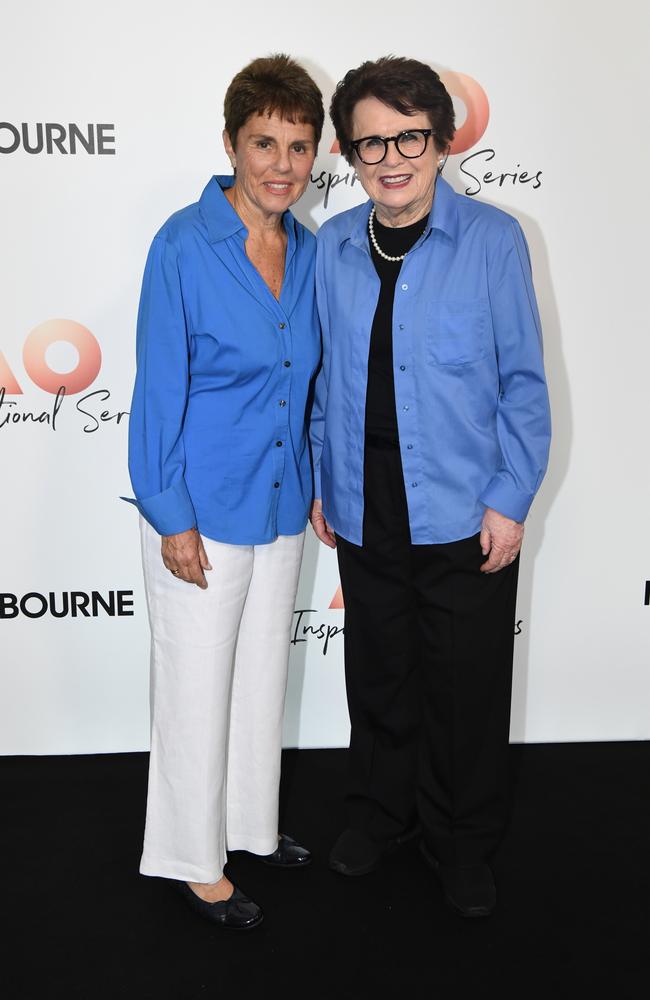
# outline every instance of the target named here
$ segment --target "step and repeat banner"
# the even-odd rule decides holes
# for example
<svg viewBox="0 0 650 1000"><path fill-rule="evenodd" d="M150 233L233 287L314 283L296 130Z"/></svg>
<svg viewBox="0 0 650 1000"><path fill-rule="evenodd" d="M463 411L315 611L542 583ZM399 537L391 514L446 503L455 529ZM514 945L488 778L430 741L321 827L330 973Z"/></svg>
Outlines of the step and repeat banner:
<svg viewBox="0 0 650 1000"><path fill-rule="evenodd" d="M126 463L136 312L144 260L153 234L172 212L197 198L211 174L229 171L221 141L223 95L232 76L253 57L284 50L306 65L329 100L337 80L363 60L390 53L426 60L440 72L454 98L460 128L444 174L458 191L501 207L519 218L529 242L544 331L555 430L550 469L527 524L517 616L512 731L513 741L616 740L650 738L650 563L647 380L650 363L647 298L648 130L640 102L650 85L650 67L644 47L649 18L644 3L621 0L611 21L594 3L550 0L543 6L504 0L407 8L384 0L273 8L256 0L227 9L209 0L26 1L5 7L0 75L0 187L2 287L0 302L0 672L0 753L51 754L144 750L148 747L148 625L141 573L137 513L119 495L131 495ZM345 745L349 736L343 674L343 614L335 556L318 545L309 531L292 633L285 745L307 747ZM295 212L310 229L365 198L354 173L339 154L328 122L309 188Z"/></svg>

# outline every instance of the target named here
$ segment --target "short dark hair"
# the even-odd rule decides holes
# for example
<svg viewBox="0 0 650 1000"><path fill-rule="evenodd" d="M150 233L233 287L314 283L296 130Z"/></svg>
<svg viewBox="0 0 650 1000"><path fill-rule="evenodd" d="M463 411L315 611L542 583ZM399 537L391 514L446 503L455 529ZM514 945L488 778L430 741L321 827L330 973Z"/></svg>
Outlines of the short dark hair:
<svg viewBox="0 0 650 1000"><path fill-rule="evenodd" d="M338 84L330 105L330 114L342 154L352 163L352 119L355 105L364 98L374 97L402 114L413 114L419 111L427 114L434 133L434 143L440 152L447 148L453 139L455 132L453 102L439 76L430 66L417 60L386 55L375 61L366 61L357 68L350 70Z"/></svg>
<svg viewBox="0 0 650 1000"><path fill-rule="evenodd" d="M224 101L225 130L229 136L231 143L235 146L238 131L251 116L277 113L288 121L313 125L317 145L321 137L324 118L324 111L321 91L305 69L284 53L255 59L235 75L227 90Z"/></svg>

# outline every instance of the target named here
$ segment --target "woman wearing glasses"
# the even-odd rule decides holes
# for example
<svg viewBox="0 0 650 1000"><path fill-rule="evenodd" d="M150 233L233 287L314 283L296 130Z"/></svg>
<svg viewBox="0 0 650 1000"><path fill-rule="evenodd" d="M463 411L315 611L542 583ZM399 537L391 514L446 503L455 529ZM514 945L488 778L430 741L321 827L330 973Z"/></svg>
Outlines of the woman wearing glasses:
<svg viewBox="0 0 650 1000"><path fill-rule="evenodd" d="M347 798L348 826L331 851L330 867L347 876L373 871L388 853L418 830L424 856L438 874L447 902L465 917L491 914L497 895L488 861L504 829L507 800L507 759L517 572L525 518L545 471L551 431L539 323L526 242L517 221L501 211L455 193L440 175L454 135L454 105L435 71L415 60L387 57L350 71L336 89L330 111L342 152L354 168L370 201L327 221L318 234L317 295L323 331L323 357L311 426L316 488L311 521L320 540L337 549L345 606L346 678L351 725Z"/></svg>

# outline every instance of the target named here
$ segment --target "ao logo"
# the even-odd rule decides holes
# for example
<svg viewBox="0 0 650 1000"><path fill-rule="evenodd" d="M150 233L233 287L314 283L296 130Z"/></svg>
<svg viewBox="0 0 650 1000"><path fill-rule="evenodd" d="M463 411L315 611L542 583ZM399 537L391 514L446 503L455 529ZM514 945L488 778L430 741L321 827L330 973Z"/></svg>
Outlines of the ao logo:
<svg viewBox="0 0 650 1000"><path fill-rule="evenodd" d="M61 319L51 319L34 328L26 338L23 349L23 363L25 371L33 383L46 392L57 395L63 385L67 395L79 393L89 386L95 379L100 371L102 358L100 346L93 334L85 327L76 321ZM59 342L74 347L78 356L78 362L71 371L64 373L54 370L47 361L48 349ZM0 354L0 388L4 388L6 395L21 395L23 390L1 351Z"/></svg>

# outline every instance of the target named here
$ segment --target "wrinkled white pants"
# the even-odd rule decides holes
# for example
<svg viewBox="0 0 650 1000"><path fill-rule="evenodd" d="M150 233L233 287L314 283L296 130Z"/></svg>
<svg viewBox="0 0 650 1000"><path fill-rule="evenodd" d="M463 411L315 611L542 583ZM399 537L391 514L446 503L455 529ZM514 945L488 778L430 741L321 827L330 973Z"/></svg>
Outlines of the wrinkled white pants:
<svg viewBox="0 0 650 1000"><path fill-rule="evenodd" d="M202 538L213 570L206 571L207 591L177 579L162 565L160 536L141 518L143 562L152 638L151 667L152 736L145 836L140 871L144 874L198 882L215 882L222 876L227 850L244 850L263 855L275 851L278 840L278 803L282 724L286 689L290 632L305 534L278 537L274 543L251 546L225 544Z"/></svg>

